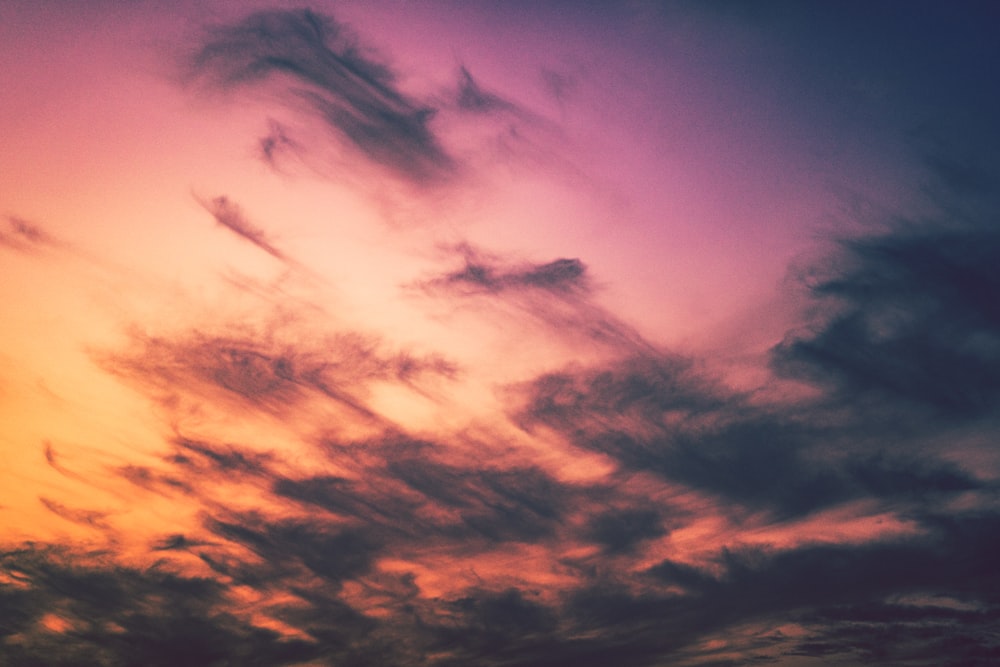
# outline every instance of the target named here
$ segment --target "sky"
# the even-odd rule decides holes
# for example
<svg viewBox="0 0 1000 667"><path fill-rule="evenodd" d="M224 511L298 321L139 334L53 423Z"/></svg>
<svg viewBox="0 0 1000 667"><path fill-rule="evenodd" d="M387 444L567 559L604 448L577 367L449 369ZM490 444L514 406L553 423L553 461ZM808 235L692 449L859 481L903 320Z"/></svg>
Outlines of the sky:
<svg viewBox="0 0 1000 667"><path fill-rule="evenodd" d="M3 0L0 4L0 663L15 665L378 666L415 667L989 665L1000 662L1000 310L1000 13L991 2L652 2L403 2L83 2Z"/></svg>

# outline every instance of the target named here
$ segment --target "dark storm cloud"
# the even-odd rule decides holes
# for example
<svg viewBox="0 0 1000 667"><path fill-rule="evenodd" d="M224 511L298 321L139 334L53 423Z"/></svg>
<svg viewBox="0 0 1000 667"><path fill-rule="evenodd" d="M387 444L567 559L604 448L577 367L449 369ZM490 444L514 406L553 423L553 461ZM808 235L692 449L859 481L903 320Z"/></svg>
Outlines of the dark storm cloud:
<svg viewBox="0 0 1000 667"><path fill-rule="evenodd" d="M280 80L288 87L283 96L284 102L300 106L319 119L340 138L374 162L415 183L432 183L448 176L455 168L455 163L442 147L428 125L434 111L410 100L397 89L390 70L367 55L337 20L306 10L290 11L270 10L254 13L237 24L213 28L191 60L192 73L224 89L258 85L268 80Z"/></svg>
<svg viewBox="0 0 1000 667"><path fill-rule="evenodd" d="M288 260L285 254L273 245L265 232L249 222L241 208L224 196L218 196L209 201L199 199L199 203L213 216L216 222L275 258L284 261Z"/></svg>

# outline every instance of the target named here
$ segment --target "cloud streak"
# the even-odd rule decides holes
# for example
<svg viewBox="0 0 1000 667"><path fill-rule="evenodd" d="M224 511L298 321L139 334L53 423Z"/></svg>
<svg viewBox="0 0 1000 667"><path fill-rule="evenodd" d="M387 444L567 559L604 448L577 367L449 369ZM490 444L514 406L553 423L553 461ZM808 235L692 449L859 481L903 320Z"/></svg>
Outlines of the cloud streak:
<svg viewBox="0 0 1000 667"><path fill-rule="evenodd" d="M198 200L200 204L211 214L218 224L228 229L240 237L281 261L287 261L286 255L276 247L271 242L264 231L251 224L240 207L224 196L218 196L209 201Z"/></svg>
<svg viewBox="0 0 1000 667"><path fill-rule="evenodd" d="M233 25L219 26L210 31L190 62L192 75L222 89L234 89L259 84L273 78L287 81L285 101L304 109L320 121L341 140L372 162L413 183L429 185L447 178L456 168L456 162L446 153L429 125L434 110L412 101L395 87L394 78L389 69L368 56L349 34L347 28L331 18L308 10L292 11L269 10L256 13Z"/></svg>

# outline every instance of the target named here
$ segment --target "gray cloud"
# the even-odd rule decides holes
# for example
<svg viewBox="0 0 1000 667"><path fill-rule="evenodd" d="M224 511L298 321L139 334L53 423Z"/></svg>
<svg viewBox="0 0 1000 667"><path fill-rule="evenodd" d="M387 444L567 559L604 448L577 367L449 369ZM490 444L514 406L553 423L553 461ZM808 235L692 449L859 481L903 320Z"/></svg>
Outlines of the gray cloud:
<svg viewBox="0 0 1000 667"><path fill-rule="evenodd" d="M468 112L484 114L502 112L517 112L517 107L512 103L495 94L483 90L464 65L459 72L459 82L457 96L458 108Z"/></svg>
<svg viewBox="0 0 1000 667"><path fill-rule="evenodd" d="M831 384L845 397L866 396L906 401L944 415L963 416L986 415L995 405L1000 385L1000 308L994 296L1000 291L1000 236L992 228L946 228L924 226L858 240L846 241L834 274L818 280L813 291L828 302L832 317L817 324L813 329L789 336L775 351L775 365L780 371Z"/></svg>
<svg viewBox="0 0 1000 667"><path fill-rule="evenodd" d="M381 419L366 404L368 388L372 382L389 381L417 390L437 378L447 379L456 373L456 367L442 356L433 354L423 356L405 351L388 351L377 339L350 332L328 337L317 344L299 344L292 339L281 343L268 333L240 331L234 326L231 332L211 334L196 331L174 338L153 336L133 330L131 348L113 353L95 353L94 357L105 369L150 391L174 395L179 388L185 395L210 398L223 404L233 401L267 411L281 413L300 405L307 397L318 395L348 410L357 417L377 421Z"/></svg>
<svg viewBox="0 0 1000 667"><path fill-rule="evenodd" d="M467 244L456 249L463 256L464 266L460 269L421 282L423 289L463 295L486 294L498 294L504 292L515 292L536 289L558 294L585 296L591 291L585 265L578 259L563 258L542 264L527 264L511 267Z"/></svg>

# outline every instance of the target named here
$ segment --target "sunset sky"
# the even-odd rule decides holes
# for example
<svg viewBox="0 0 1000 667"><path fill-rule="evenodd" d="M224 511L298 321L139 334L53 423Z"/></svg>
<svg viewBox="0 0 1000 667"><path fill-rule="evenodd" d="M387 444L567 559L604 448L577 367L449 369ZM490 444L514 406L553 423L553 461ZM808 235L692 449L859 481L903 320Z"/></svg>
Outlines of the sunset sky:
<svg viewBox="0 0 1000 667"><path fill-rule="evenodd" d="M554 1L83 2L0 0L0 665L534 667L925 665L986 666L1000 663L1000 31L995 2Z"/></svg>

